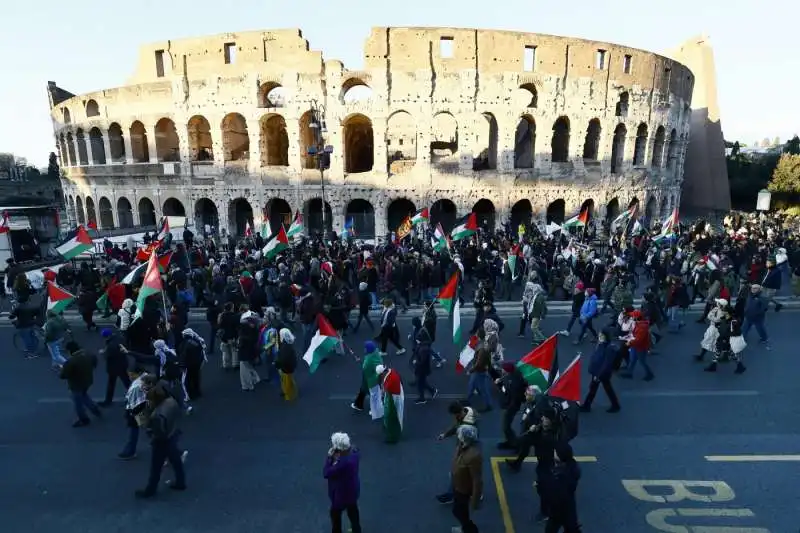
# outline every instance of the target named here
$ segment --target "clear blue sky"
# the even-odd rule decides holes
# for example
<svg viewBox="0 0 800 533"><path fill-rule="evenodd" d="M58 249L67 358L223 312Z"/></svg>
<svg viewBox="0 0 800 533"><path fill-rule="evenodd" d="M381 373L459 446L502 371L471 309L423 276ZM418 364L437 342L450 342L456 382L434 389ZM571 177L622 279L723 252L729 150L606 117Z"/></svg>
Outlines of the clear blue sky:
<svg viewBox="0 0 800 533"><path fill-rule="evenodd" d="M709 35L715 49L722 123L726 139L751 143L764 137L785 139L800 130L800 107L796 104L800 85L800 62L796 50L800 3L790 0L777 0L761 8L757 2L738 0L674 0L667 2L632 2L628 0L574 0L570 3L528 0L504 0L496 2L469 0L398 0L390 4L385 0L282 1L270 0L137 0L132 2L40 0L10 0L2 7L0 38L0 152L12 152L41 167L54 147L45 86L49 79L75 94L122 85L133 72L138 45L153 41L244 30L300 27L313 49L322 50L326 59L341 59L351 70L361 67L363 45L371 26L440 26L494 28L573 36L615 42L660 53L704 32Z"/></svg>

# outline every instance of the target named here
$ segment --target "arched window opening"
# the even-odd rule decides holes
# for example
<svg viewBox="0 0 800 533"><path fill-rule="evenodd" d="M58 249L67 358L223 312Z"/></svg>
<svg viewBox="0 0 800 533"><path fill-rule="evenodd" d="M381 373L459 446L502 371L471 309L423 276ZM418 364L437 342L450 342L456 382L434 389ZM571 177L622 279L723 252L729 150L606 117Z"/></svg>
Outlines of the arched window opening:
<svg viewBox="0 0 800 533"><path fill-rule="evenodd" d="M117 212L118 224L120 228L131 228L134 226L133 217L132 206L129 200L123 196L117 199Z"/></svg>
<svg viewBox="0 0 800 533"><path fill-rule="evenodd" d="M86 221L84 207L81 197L76 197L76 214L77 220L80 225L85 225Z"/></svg>
<svg viewBox="0 0 800 533"><path fill-rule="evenodd" d="M62 108L62 117L64 125L71 124L71 114L68 108Z"/></svg>
<svg viewBox="0 0 800 533"><path fill-rule="evenodd" d="M387 163L389 173L395 175L404 173L413 167L416 162L417 155L416 126L413 118L408 112L398 111L390 116L387 122L386 142L387 150Z"/></svg>
<svg viewBox="0 0 800 533"><path fill-rule="evenodd" d="M95 207L95 203L91 197L87 196L85 201L86 207L86 211L87 225L92 225L97 226L97 215Z"/></svg>
<svg viewBox="0 0 800 533"><path fill-rule="evenodd" d="M357 114L347 118L344 124L345 168L345 173L353 173L368 172L372 170L374 162L374 141L372 124L369 118L361 114Z"/></svg>
<svg viewBox="0 0 800 533"><path fill-rule="evenodd" d="M99 128L95 127L90 130L89 134L92 157L92 164L97 165L106 165L106 157L103 136Z"/></svg>
<svg viewBox="0 0 800 533"><path fill-rule="evenodd" d="M83 129L78 129L76 132L76 138L78 149L78 157L79 165L85 166L89 164L88 157L86 138Z"/></svg>
<svg viewBox="0 0 800 533"><path fill-rule="evenodd" d="M623 124L619 124L615 129L612 143L611 166L611 174L622 174L623 168L627 130Z"/></svg>
<svg viewBox="0 0 800 533"><path fill-rule="evenodd" d="M169 197L171 198L166 199L163 205L163 215L165 216L186 217L186 211L184 205L180 201L175 198Z"/></svg>
<svg viewBox="0 0 800 533"><path fill-rule="evenodd" d="M527 101L526 107L531 108L536 108L538 104L538 92L535 84L531 83L527 83L520 86L519 90L525 93L525 98Z"/></svg>
<svg viewBox="0 0 800 533"><path fill-rule="evenodd" d="M129 130L132 158L135 163L148 163L150 159L148 140L146 130L143 124L139 121L135 121L131 125Z"/></svg>
<svg viewBox="0 0 800 533"><path fill-rule="evenodd" d="M63 167L71 166L72 164L69 159L68 152L65 135L62 133L58 138L59 149L60 165Z"/></svg>
<svg viewBox="0 0 800 533"><path fill-rule="evenodd" d="M443 168L458 168L458 159L457 154L459 149L458 126L456 119L450 113L442 112L437 114L433 117L430 147L430 154L431 164Z"/></svg>
<svg viewBox="0 0 800 533"><path fill-rule="evenodd" d="M354 237L362 239L371 239L375 237L375 220L374 209L371 203L363 199L354 199L347 205L346 214L346 223L352 227Z"/></svg>
<svg viewBox="0 0 800 533"><path fill-rule="evenodd" d="M645 215L650 224L652 223L654 218L657 214L657 203L655 197L650 196L646 204L645 211Z"/></svg>
<svg viewBox="0 0 800 533"><path fill-rule="evenodd" d="M229 204L228 211L229 227L229 231L232 235L239 236L245 235L248 223L253 231L255 231L254 225L253 210L251 204L244 198L240 198L233 199Z"/></svg>
<svg viewBox="0 0 800 533"><path fill-rule="evenodd" d="M625 92L620 93L616 106L615 115L618 117L627 117L629 106L629 101L630 97L628 91L623 91Z"/></svg>
<svg viewBox="0 0 800 533"><path fill-rule="evenodd" d="M638 126L636 136L634 151L634 166L645 166L647 144L648 140L648 129L646 124L643 123Z"/></svg>
<svg viewBox="0 0 800 533"><path fill-rule="evenodd" d="M105 197L101 197L98 203L99 212L100 218L100 229L114 229L113 211L111 203L109 199Z"/></svg>
<svg viewBox="0 0 800 533"><path fill-rule="evenodd" d="M406 198L397 198L390 203L387 209L387 223L389 232L395 232L406 217L411 216L416 212L415 204Z"/></svg>
<svg viewBox="0 0 800 533"><path fill-rule="evenodd" d="M77 216L75 199L71 195L68 199L68 216L70 220L70 225L75 224L78 218Z"/></svg>
<svg viewBox="0 0 800 533"><path fill-rule="evenodd" d="M527 229L531 223L533 215L533 210L531 202L526 199L518 200L512 207L511 212L511 227L512 233L517 234L520 223L523 224Z"/></svg>
<svg viewBox="0 0 800 533"><path fill-rule="evenodd" d="M476 118L474 134L473 165L473 170L478 171L496 169L497 161L498 131L498 126L495 117L490 113L484 113Z"/></svg>
<svg viewBox="0 0 800 533"><path fill-rule="evenodd" d="M289 141L285 119L281 115L273 114L264 116L260 120L260 136L261 166L289 166Z"/></svg>
<svg viewBox="0 0 800 533"><path fill-rule="evenodd" d="M368 100L372 98L373 94L372 88L363 80L356 78L350 78L343 83L341 93L341 98L342 103L347 104L355 102Z"/></svg>
<svg viewBox="0 0 800 533"><path fill-rule="evenodd" d="M109 147L111 163L123 163L126 161L125 146L121 126L117 123L112 123L109 127L108 131L109 143Z"/></svg>
<svg viewBox="0 0 800 533"><path fill-rule="evenodd" d="M595 118L590 121L587 128L583 152L583 159L586 160L596 161L598 159L601 134L601 124L599 119Z"/></svg>
<svg viewBox="0 0 800 533"><path fill-rule="evenodd" d="M559 163L567 163L569 159L570 125L569 119L563 116L557 119L553 126L553 135L551 144L552 162Z"/></svg>
<svg viewBox="0 0 800 533"><path fill-rule="evenodd" d="M276 234L279 230L282 225L287 229L290 227L293 221L293 213L291 207L287 201L281 198L272 198L267 203L265 209L265 218L269 220L270 222L272 233Z"/></svg>
<svg viewBox="0 0 800 533"><path fill-rule="evenodd" d="M678 139L676 130L672 128L670 135L668 147L668 159L667 161L669 170L673 171L677 168L678 146Z"/></svg>
<svg viewBox="0 0 800 533"><path fill-rule="evenodd" d="M170 118L162 118L155 124L155 140L157 156L159 162L175 162L180 161L180 157L179 140L175 124Z"/></svg>
<svg viewBox="0 0 800 533"><path fill-rule="evenodd" d="M558 224L562 224L565 219L565 200L561 199L557 199L549 204L547 208L546 215L546 220L548 224L552 222Z"/></svg>
<svg viewBox="0 0 800 533"><path fill-rule="evenodd" d="M302 157L302 167L305 169L317 169L317 164L316 157L312 154L308 154L308 147L317 147L317 133L318 129L311 127L313 116L312 111L308 111L301 116L299 123L299 146Z"/></svg>
<svg viewBox="0 0 800 533"><path fill-rule="evenodd" d="M323 232L322 201L320 198L313 198L305 203L303 211L306 222L306 229L309 235L314 236L320 236ZM325 233L329 235L332 230L332 211L329 203L325 201Z"/></svg>
<svg viewBox="0 0 800 533"><path fill-rule="evenodd" d="M258 105L262 108L280 108L286 106L287 94L286 89L276 82L268 82L263 84L259 88Z"/></svg>
<svg viewBox="0 0 800 533"><path fill-rule="evenodd" d="M213 146L213 141L209 122L203 115L197 115L190 118L187 124L187 128L190 156L194 162L214 161Z"/></svg>
<svg viewBox="0 0 800 533"><path fill-rule="evenodd" d="M194 217L196 228L203 235L214 235L218 234L219 226L219 218L217 208L213 201L207 198L199 198L195 204Z"/></svg>
<svg viewBox="0 0 800 533"><path fill-rule="evenodd" d="M454 203L448 199L440 199L433 203L430 209L430 223L431 227L436 228L437 224L441 223L443 230L449 234L454 227L457 220L457 209Z"/></svg>
<svg viewBox="0 0 800 533"><path fill-rule="evenodd" d="M536 124L533 118L526 115L521 118L517 126L515 136L514 167L520 169L533 168L535 159Z"/></svg>
<svg viewBox="0 0 800 533"><path fill-rule="evenodd" d="M90 99L86 104L86 114L87 118L98 117L100 116L99 105L94 99Z"/></svg>
<svg viewBox="0 0 800 533"><path fill-rule="evenodd" d="M476 215L478 227L490 232L494 231L496 214L495 206L490 200L483 198L474 204L472 210Z"/></svg>
<svg viewBox="0 0 800 533"><path fill-rule="evenodd" d="M224 151L224 161L242 161L249 160L249 135L246 121L244 117L236 112L226 115L222 122L223 145Z"/></svg>
<svg viewBox="0 0 800 533"><path fill-rule="evenodd" d="M73 136L71 132L68 132L66 136L66 145L69 164L71 166L75 166L78 162L76 158L75 149L75 144Z"/></svg>
<svg viewBox="0 0 800 533"><path fill-rule="evenodd" d="M156 215L154 205L152 201L146 197L140 199L138 203L139 223L143 226L156 226Z"/></svg>
<svg viewBox="0 0 800 533"><path fill-rule="evenodd" d="M587 211L590 219L594 217L595 204L593 199L586 199L582 204L579 212Z"/></svg>
<svg viewBox="0 0 800 533"><path fill-rule="evenodd" d="M659 169L663 167L663 159L665 143L665 129L663 126L659 126L656 131L653 149L651 164L651 167Z"/></svg>
<svg viewBox="0 0 800 533"><path fill-rule="evenodd" d="M618 198L614 197L611 201L609 201L606 207L606 221L611 222L619 216L620 212L620 207Z"/></svg>

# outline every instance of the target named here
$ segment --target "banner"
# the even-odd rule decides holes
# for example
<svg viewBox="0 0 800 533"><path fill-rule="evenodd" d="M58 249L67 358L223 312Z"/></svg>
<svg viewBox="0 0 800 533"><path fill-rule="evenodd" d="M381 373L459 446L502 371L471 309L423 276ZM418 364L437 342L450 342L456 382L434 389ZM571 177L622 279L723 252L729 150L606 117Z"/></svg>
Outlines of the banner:
<svg viewBox="0 0 800 533"><path fill-rule="evenodd" d="M413 225L411 221L410 217L406 217L401 223L397 229L397 239L401 240L410 234L413 228Z"/></svg>

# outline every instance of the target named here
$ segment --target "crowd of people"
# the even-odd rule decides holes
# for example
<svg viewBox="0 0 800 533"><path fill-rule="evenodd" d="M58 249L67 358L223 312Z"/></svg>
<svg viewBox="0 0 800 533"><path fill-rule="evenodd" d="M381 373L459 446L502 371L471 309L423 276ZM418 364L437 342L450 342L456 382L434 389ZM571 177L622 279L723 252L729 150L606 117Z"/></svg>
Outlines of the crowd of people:
<svg viewBox="0 0 800 533"><path fill-rule="evenodd" d="M721 362L734 361L736 374L746 371L743 357L748 333L754 326L763 345L770 348L765 316L771 303L778 312L777 292L792 283L793 295L800 292L800 252L796 226L778 216L730 214L721 229L703 221L674 227L668 235L630 220L589 230L546 232L535 227L483 229L436 252L424 224L411 237L374 244L342 239L301 239L286 251L267 259L261 234L221 244L211 237L198 240L185 228L182 242L160 241L151 253L169 254L162 274L164 293L146 298L140 310L135 304L144 273L129 246L108 245L102 264L67 264L45 276L77 295L77 306L87 329L95 329L94 314L116 317L116 326L102 329L107 385L104 400L96 405L88 394L98 360L70 338L70 327L63 317L34 303L27 276L21 272L6 283L17 302L11 313L30 358L39 353L31 329L42 323L52 366L67 383L77 412L76 428L87 425L112 403L117 380L127 389L128 437L119 458L134 458L141 430L146 429L152 444L150 477L139 497L154 496L166 460L174 469L173 490L185 490L180 417L192 412L192 401L202 396L202 372L211 355L220 352L219 365L225 372L238 369L241 391L252 391L261 380L279 380L285 401L299 398L294 378L299 353L307 350L323 316L342 339L365 323L376 335L358 352L363 384L351 407L361 412L368 397L371 417L383 419L387 443L402 440L404 412L397 392L403 377L385 359L390 343L401 356L407 349L420 404L439 394L429 381L432 369L445 363L447 354L436 350L438 316L434 304L439 290L455 273L462 303L471 297L476 316L470 331L478 337L465 400L449 406L456 423L439 438L457 437L449 488L436 499L450 505L463 533L479 531L469 514L482 503L483 463L477 422L480 413L502 406L504 440L498 447L517 453L507 466L516 473L532 448L537 458L537 485L540 498L539 520L547 520L547 532L579 530L575 493L580 473L568 441L573 437L541 387L528 384L502 346L504 325L494 303L520 299L518 335L538 345L554 332L568 337L579 326L573 342L579 346L591 335L594 343L588 366L592 381L580 411L589 413L600 385L607 393L612 414L622 408L610 381L615 372L630 380L640 366L647 381L655 378L647 359L666 335L683 329L689 305L701 301L706 306L698 322L708 323L696 360L711 356L706 371L715 372ZM358 451L345 433L334 433L323 473L328 481L333 532L342 531L342 514L347 514L353 533L359 533ZM548 301L571 301L571 318L565 330L557 331L547 321ZM211 333L205 340L189 326L189 310L203 306ZM398 313L408 313L414 304L421 305L405 343L397 322ZM369 311L382 311L379 323L372 323ZM521 412L521 434L513 430L514 421Z"/></svg>

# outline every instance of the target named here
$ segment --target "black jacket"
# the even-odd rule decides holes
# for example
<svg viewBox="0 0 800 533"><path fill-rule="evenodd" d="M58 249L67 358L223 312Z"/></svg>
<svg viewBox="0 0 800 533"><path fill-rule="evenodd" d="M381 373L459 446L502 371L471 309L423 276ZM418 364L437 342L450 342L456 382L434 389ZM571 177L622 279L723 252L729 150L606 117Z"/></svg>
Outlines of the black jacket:
<svg viewBox="0 0 800 533"><path fill-rule="evenodd" d="M72 354L63 365L60 374L60 378L66 380L69 390L75 392L84 392L88 390L93 383L93 376L94 370L97 366L97 360L96 356L88 354L82 350Z"/></svg>
<svg viewBox="0 0 800 533"><path fill-rule="evenodd" d="M128 369L128 358L126 354L122 352L121 348L122 344L122 340L120 334L116 333L107 339L104 353L105 357L107 373L113 375L120 375L125 373Z"/></svg>
<svg viewBox="0 0 800 533"><path fill-rule="evenodd" d="M296 352L292 344L281 343L279 347L278 354L275 364L277 369L286 374L292 374L295 372L297 365L297 357Z"/></svg>

